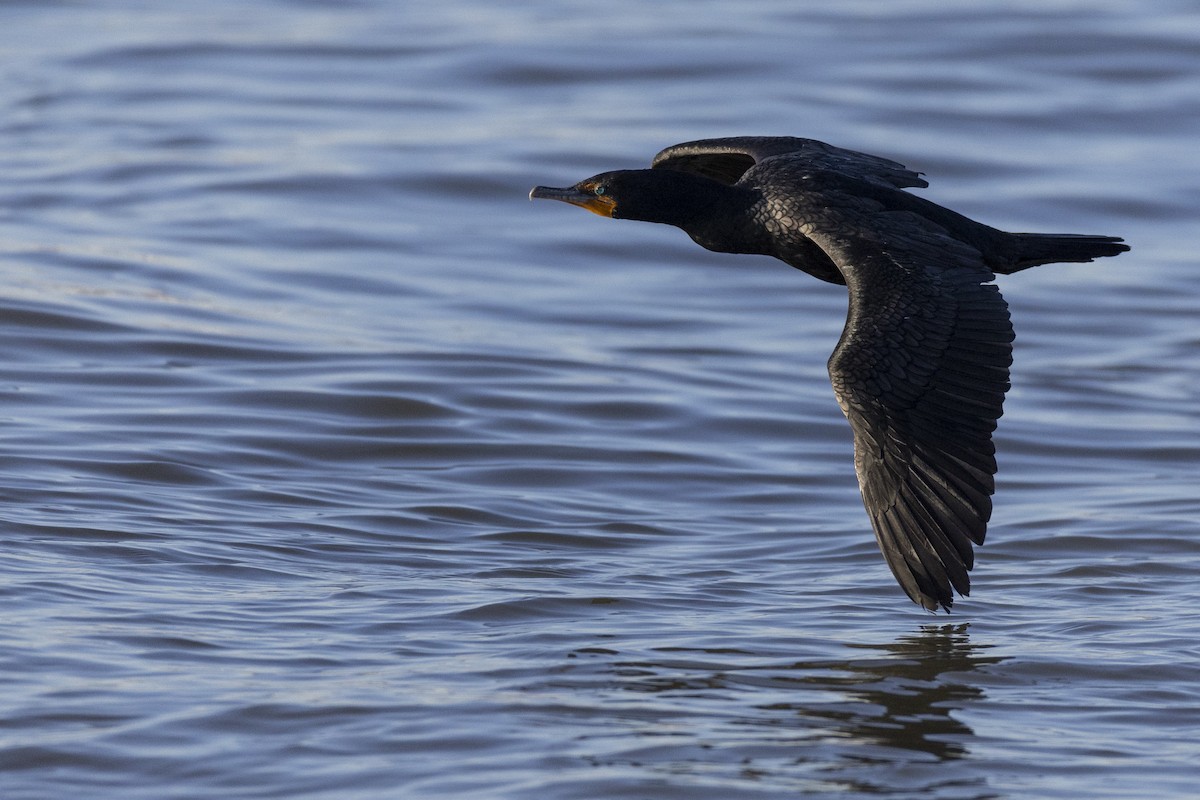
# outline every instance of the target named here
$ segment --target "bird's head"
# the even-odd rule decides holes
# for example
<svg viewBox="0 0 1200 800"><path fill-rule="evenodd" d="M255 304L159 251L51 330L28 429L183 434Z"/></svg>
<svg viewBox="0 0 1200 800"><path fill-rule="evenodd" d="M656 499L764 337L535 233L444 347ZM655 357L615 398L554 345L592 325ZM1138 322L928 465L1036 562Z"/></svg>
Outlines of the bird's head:
<svg viewBox="0 0 1200 800"><path fill-rule="evenodd" d="M605 172L586 179L566 188L535 186L530 193L530 199L553 199L579 206L604 217L638 220L683 226L699 210L711 202L714 187L725 188L704 177L670 170L643 169Z"/></svg>
<svg viewBox="0 0 1200 800"><path fill-rule="evenodd" d="M530 193L530 199L552 199L578 206L604 217L617 218L626 218L625 214L621 213L630 195L628 190L630 182L628 175L634 171L613 171L596 175L565 188L535 186Z"/></svg>

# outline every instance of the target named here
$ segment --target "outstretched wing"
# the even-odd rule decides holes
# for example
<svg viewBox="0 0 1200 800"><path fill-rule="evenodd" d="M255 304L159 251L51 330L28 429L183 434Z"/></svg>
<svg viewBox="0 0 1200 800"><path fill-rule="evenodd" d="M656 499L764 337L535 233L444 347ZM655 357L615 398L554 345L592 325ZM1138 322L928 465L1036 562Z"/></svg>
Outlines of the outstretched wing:
<svg viewBox="0 0 1200 800"><path fill-rule="evenodd" d="M979 251L950 237L939 225L908 211L889 209L858 194L836 189L803 197L804 232L831 257L845 277L850 295L846 326L828 366L838 400L854 434L855 464L863 499L880 547L896 579L913 601L931 610L951 607L954 591L967 595L974 544L982 544L990 515L996 463L991 439L1009 383L1013 333L1007 308Z"/></svg>
<svg viewBox="0 0 1200 800"><path fill-rule="evenodd" d="M896 162L884 158L837 147L816 140L793 137L729 137L701 140L678 144L664 149L654 157L651 167L697 173L727 184L736 183L744 173L756 164L769 158L785 157L814 170L826 170L896 188L928 186L927 182L917 173Z"/></svg>

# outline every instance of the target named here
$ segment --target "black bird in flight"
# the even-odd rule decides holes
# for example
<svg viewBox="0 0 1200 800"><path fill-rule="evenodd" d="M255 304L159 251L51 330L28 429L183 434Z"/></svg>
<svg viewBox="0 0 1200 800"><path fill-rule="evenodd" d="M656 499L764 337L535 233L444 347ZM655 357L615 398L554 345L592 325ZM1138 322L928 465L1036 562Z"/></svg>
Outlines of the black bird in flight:
<svg viewBox="0 0 1200 800"><path fill-rule="evenodd" d="M788 137L735 137L689 142L668 147L653 158L652 168L605 172L566 188L534 187L529 197L561 200L606 217L663 223L682 228L698 245L716 252L769 255L824 281L848 286L848 319L828 366L836 397L853 431L856 474L879 547L899 584L913 601L929 610L951 609L954 591L967 596L975 545L982 544L992 508L996 462L992 436L1009 383L1013 334L1006 303L992 282L993 277L1052 262L1087 262L1129 250L1118 237L1058 234L1011 233L997 230L903 190L929 185L919 174L893 161L807 139Z"/></svg>

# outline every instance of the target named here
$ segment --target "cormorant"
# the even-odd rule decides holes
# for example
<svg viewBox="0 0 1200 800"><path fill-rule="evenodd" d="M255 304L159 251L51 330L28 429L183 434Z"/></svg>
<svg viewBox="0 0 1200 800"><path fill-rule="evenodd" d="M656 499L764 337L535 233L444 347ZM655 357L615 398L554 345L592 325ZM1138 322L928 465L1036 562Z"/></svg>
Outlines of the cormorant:
<svg viewBox="0 0 1200 800"><path fill-rule="evenodd" d="M992 508L996 463L992 438L1009 383L1013 335L1007 305L992 282L995 273L1007 274L1051 262L1087 262L1129 250L1118 237L1003 232L903 190L928 185L920 174L887 159L795 137L735 137L688 142L666 148L653 158L652 168L604 172L567 188L533 187L529 197L562 200L607 217L663 223L679 227L704 248L717 252L770 255L821 280L848 286L848 321L827 365L834 391L853 432L856 475L879 547L900 586L913 601L931 611L951 609L954 591L967 596L975 545L982 544Z"/></svg>

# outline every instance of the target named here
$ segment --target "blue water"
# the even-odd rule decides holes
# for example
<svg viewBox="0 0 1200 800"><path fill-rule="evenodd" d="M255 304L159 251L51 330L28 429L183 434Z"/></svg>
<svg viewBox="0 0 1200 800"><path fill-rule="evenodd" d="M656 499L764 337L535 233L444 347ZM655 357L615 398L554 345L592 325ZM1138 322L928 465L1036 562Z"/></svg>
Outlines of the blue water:
<svg viewBox="0 0 1200 800"><path fill-rule="evenodd" d="M14 1L0 6L0 498L0 681L0 798L30 798L564 798L1194 798L1200 750L1200 344L1195 246L1200 90L1200 14L1190 2L1000 2L957 9L935 0L717 3L211 2L199 5ZM799 134L894 158L927 174L926 196L1001 228L1124 235L1133 252L1093 264L1048 266L999 280L1018 330L1012 388L997 437L1000 467L995 515L967 597L947 616L926 615L903 596L877 553L854 482L849 435L824 369L845 317L845 292L766 259L709 254L669 227L607 221L564 206L526 202L532 184L563 185L604 169L644 165L659 148L688 139L741 134Z"/></svg>

